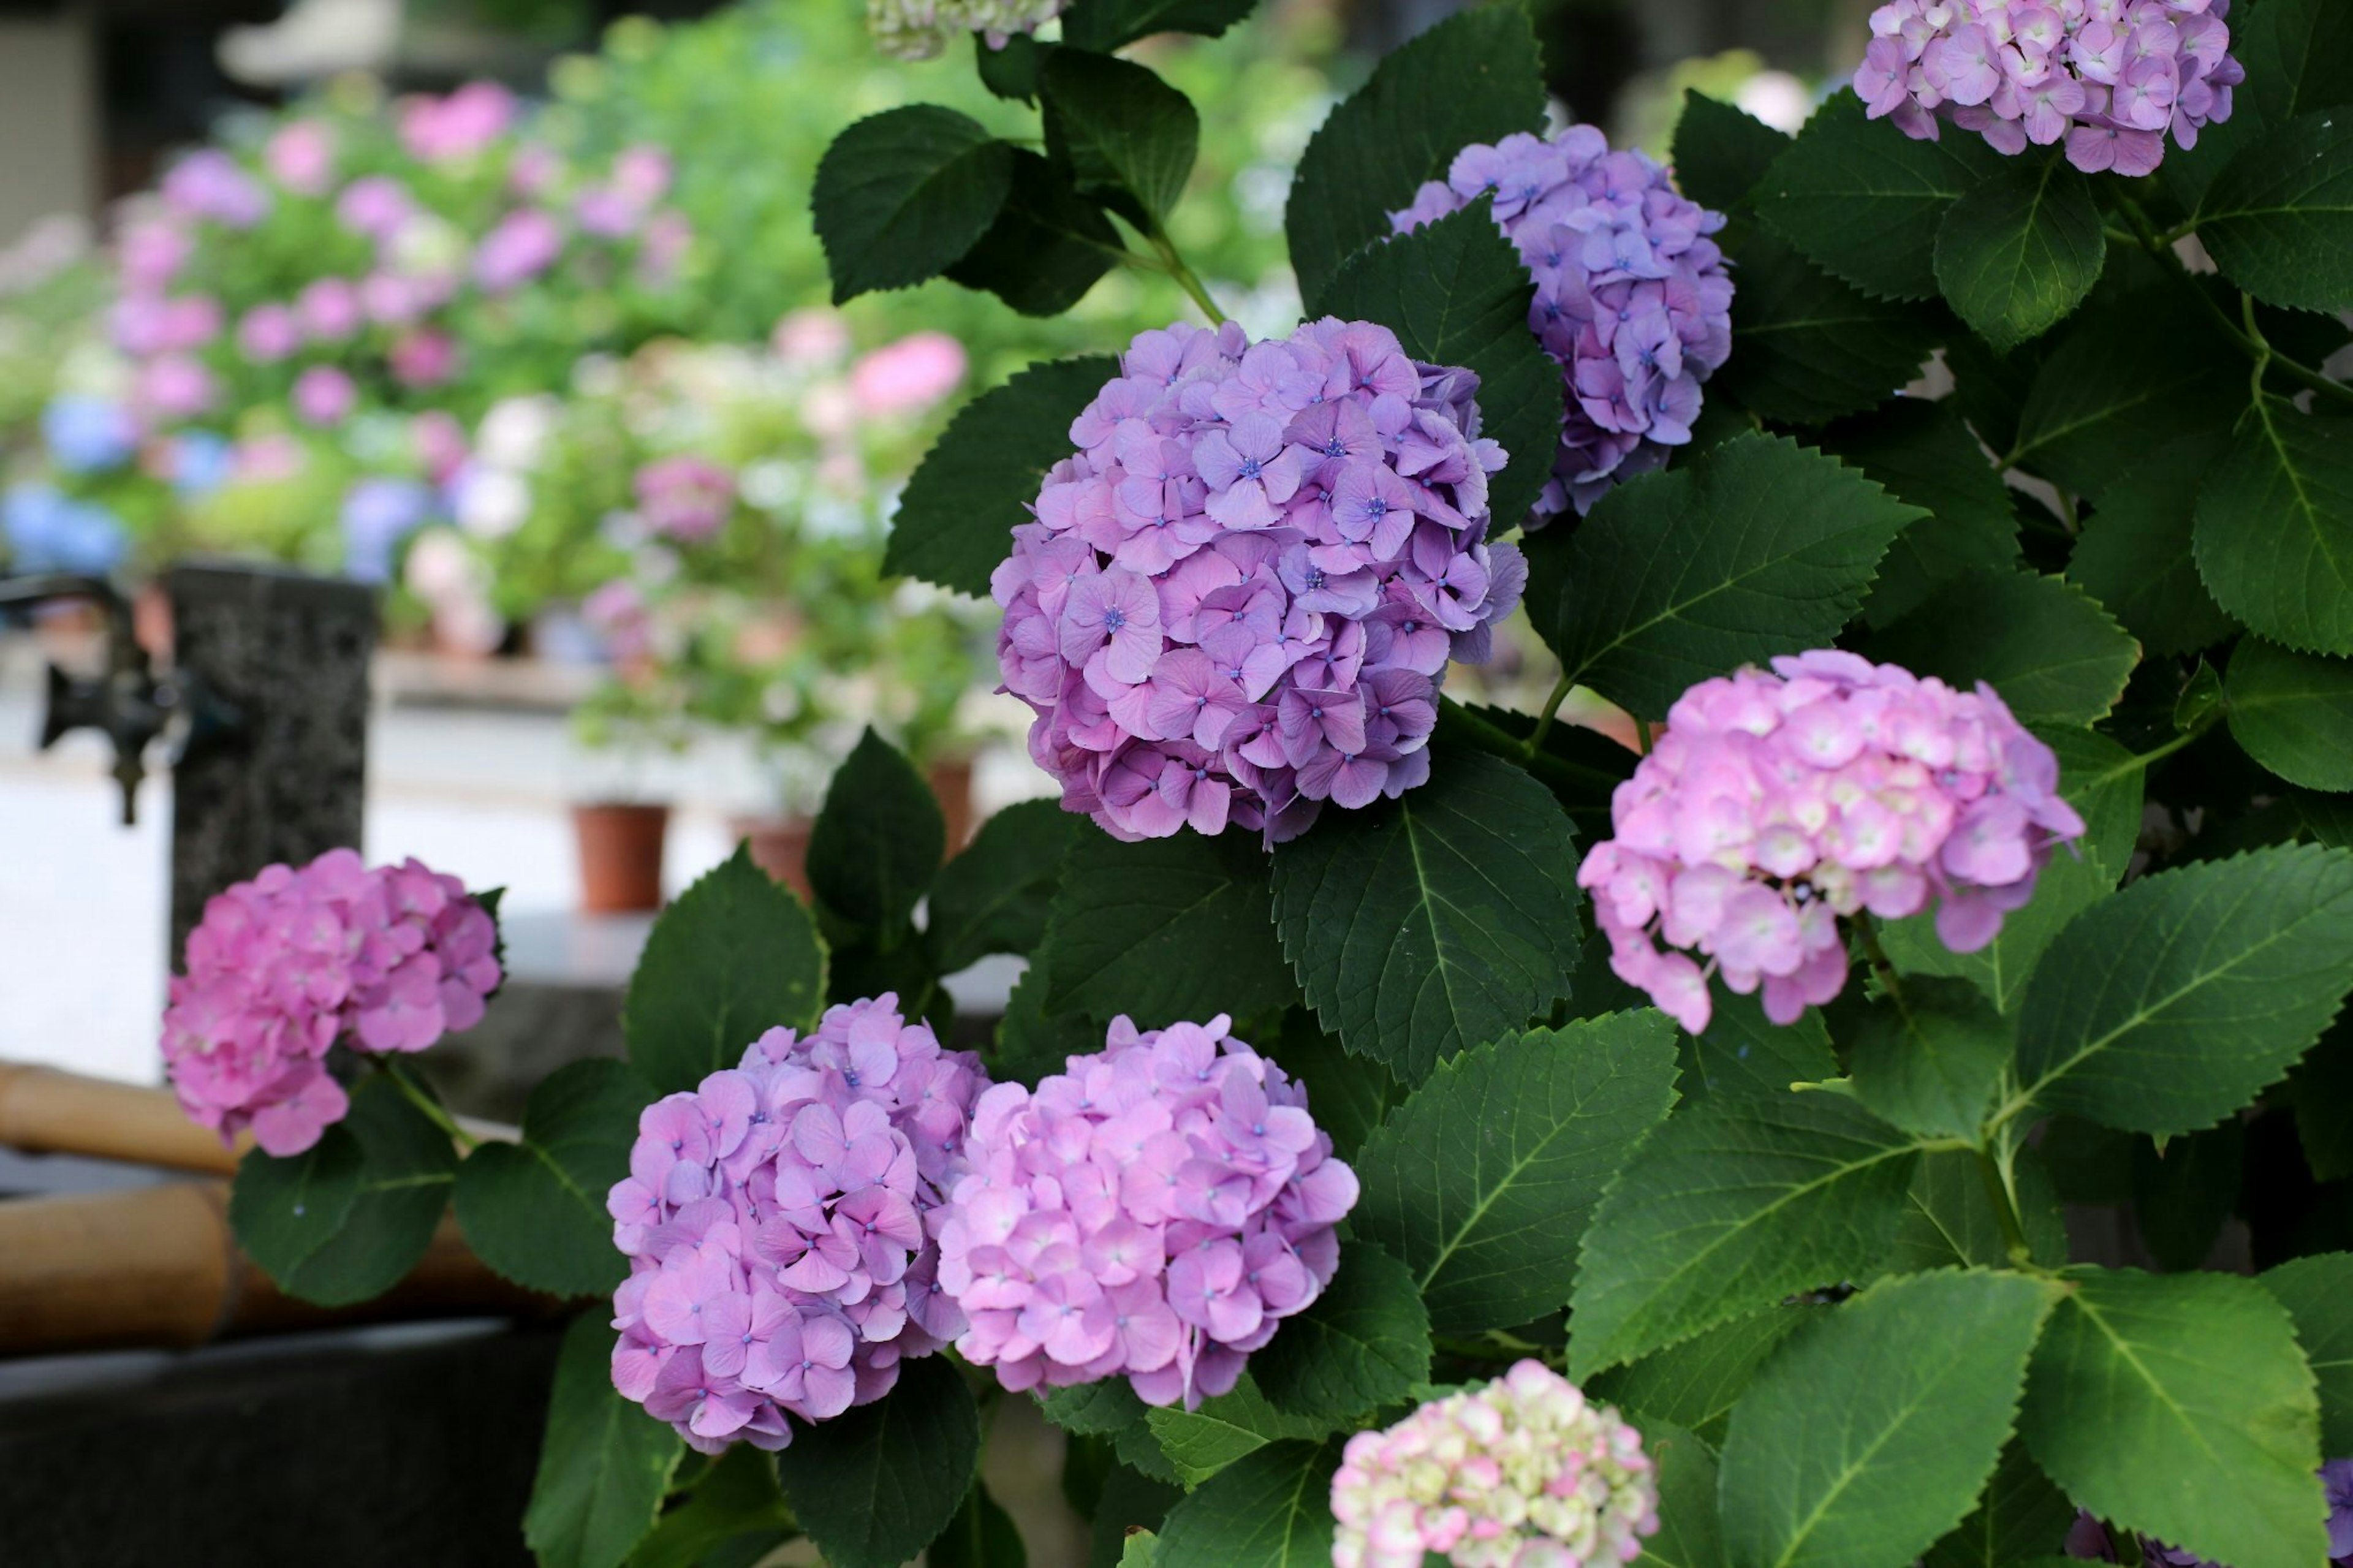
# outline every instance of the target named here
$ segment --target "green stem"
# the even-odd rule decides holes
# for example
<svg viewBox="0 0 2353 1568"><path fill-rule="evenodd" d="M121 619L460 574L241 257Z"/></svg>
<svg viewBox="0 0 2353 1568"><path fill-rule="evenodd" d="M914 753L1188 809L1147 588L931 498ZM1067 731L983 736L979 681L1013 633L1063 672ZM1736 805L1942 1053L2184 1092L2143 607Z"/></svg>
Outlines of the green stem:
<svg viewBox="0 0 2353 1568"><path fill-rule="evenodd" d="M1884 989L1899 1008L1908 1014L1908 1009L1897 973L1881 943L1873 920L1868 912L1859 910L1852 919L1852 927L1872 969Z"/></svg>
<svg viewBox="0 0 2353 1568"><path fill-rule="evenodd" d="M1223 325L1230 320L1211 297L1205 285L1186 262L1173 244L1156 224L1147 232L1147 237L1162 261L1167 273L1215 324Z"/></svg>
<svg viewBox="0 0 2353 1568"><path fill-rule="evenodd" d="M477 1140L463 1130L438 1102L420 1085L417 1083L396 1061L383 1058L382 1068L406 1098L451 1139L463 1151L470 1152L477 1146Z"/></svg>
<svg viewBox="0 0 2353 1568"><path fill-rule="evenodd" d="M1977 1160L1988 1196L1995 1213L2010 1261L2021 1267L2031 1266L2031 1249L2025 1238L2021 1222L2003 1172L1989 1151L1978 1150Z"/></svg>
<svg viewBox="0 0 2353 1568"><path fill-rule="evenodd" d="M1532 759L1542 750L1560 708L1573 689L1573 682L1565 672L1555 684L1539 715L1534 731L1523 744L1525 754Z"/></svg>

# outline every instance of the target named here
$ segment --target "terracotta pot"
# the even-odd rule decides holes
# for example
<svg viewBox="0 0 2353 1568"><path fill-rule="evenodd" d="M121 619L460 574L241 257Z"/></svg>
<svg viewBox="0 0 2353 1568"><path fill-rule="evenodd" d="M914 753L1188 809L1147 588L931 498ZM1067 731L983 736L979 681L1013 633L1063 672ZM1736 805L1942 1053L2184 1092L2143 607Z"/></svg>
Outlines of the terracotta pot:
<svg viewBox="0 0 2353 1568"><path fill-rule="evenodd" d="M807 860L813 823L806 817L736 818L730 822L731 834L747 844L753 862L771 877L791 889L807 903L815 899L807 878Z"/></svg>
<svg viewBox="0 0 2353 1568"><path fill-rule="evenodd" d="M662 902L662 865L670 807L665 805L596 803L575 805L572 811L579 858L581 910L589 914L658 910Z"/></svg>
<svg viewBox="0 0 2353 1568"><path fill-rule="evenodd" d="M945 840L947 852L951 857L965 846L976 826L972 803L973 764L968 756L934 762L927 770L927 776L941 806L946 827Z"/></svg>

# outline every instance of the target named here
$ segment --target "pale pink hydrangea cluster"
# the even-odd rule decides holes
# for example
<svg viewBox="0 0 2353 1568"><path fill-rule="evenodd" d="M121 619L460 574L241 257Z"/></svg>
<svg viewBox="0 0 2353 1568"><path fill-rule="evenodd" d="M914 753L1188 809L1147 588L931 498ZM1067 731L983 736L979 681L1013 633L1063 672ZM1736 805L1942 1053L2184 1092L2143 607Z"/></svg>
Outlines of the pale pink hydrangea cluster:
<svg viewBox="0 0 2353 1568"><path fill-rule="evenodd" d="M656 459L640 467L633 478L633 487L644 521L655 533L689 542L708 540L721 531L733 509L737 492L734 476L726 468L708 459L688 453Z"/></svg>
<svg viewBox="0 0 2353 1568"><path fill-rule="evenodd" d="M814 1035L773 1028L747 1050L739 1068L710 1074L694 1091L671 1094L643 1111L629 1173L608 1194L617 1247L631 1259L631 1274L616 1294L614 1384L704 1452L716 1453L739 1436L769 1450L789 1444L788 1414L814 1423L883 1396L896 1383L901 1360L933 1353L964 1329L964 1318L939 1283L937 1242L944 1191L963 1173L969 1107L987 1079L972 1053L943 1051L929 1025L903 1020L894 994L828 1008Z"/></svg>
<svg viewBox="0 0 2353 1568"><path fill-rule="evenodd" d="M998 647L1005 688L1033 709L1030 755L1062 784L1063 804L1125 839L1242 827L1280 842L1305 830L1327 801L1356 809L1425 781L1440 688L1450 658L1482 663L1490 654L1493 625L1517 605L1527 571L1516 546L1488 543L1488 477L1505 458L1480 432L1474 374L1415 363L1386 327L1324 318L1284 339L1253 343L1231 322L1214 332L1182 325L1138 335L1112 380L1071 428L1080 453L1054 466L991 587L1005 614Z"/></svg>
<svg viewBox="0 0 2353 1568"><path fill-rule="evenodd" d="M1461 1568L1573 1568L1633 1562L1659 1526L1655 1477L1638 1432L1610 1407L1592 1405L1576 1386L1535 1360L1523 1360L1493 1384L1424 1404L1397 1426L1352 1436L1332 1484L1335 1568L1421 1568L1430 1554Z"/></svg>
<svg viewBox="0 0 2353 1568"><path fill-rule="evenodd" d="M2069 161L2083 172L2146 175L2160 165L2168 131L2184 150L2195 147L2201 126L2231 118L2234 88L2245 79L2242 66L2230 54L2229 0L1890 0L1871 15L1873 38L1852 83L1872 118L1889 117L1914 139L1936 140L1941 117L1978 134L2005 155L2065 140Z"/></svg>
<svg viewBox="0 0 2353 1568"><path fill-rule="evenodd" d="M278 864L212 898L187 942L185 973L171 978L161 1047L174 1089L190 1116L230 1142L248 1126L266 1152L281 1157L307 1150L348 1110L348 1096L325 1066L328 1051L341 1039L364 1054L412 1053L478 1022L501 977L495 921L459 880L415 861L370 869L353 851L336 848L299 869Z"/></svg>
<svg viewBox="0 0 2353 1568"><path fill-rule="evenodd" d="M1229 1032L1229 1018L1140 1033L1125 1016L1111 1025L1103 1052L1068 1058L1066 1072L1045 1077L1034 1092L1015 1082L991 1087L975 1106L969 1145L970 1172L956 1184L940 1240L940 1276L969 1321L956 1349L1014 1390L1075 1384L1123 1374L1145 1403L1194 1405L1234 1387L1246 1358L1320 1294L1338 1266L1337 1224L1356 1204L1359 1184L1308 1113L1305 1089Z"/></svg>
<svg viewBox="0 0 2353 1568"><path fill-rule="evenodd" d="M1841 916L1914 916L1936 900L1937 936L1954 952L1977 952L1995 938L2007 913L2026 904L2055 845L2084 834L2084 822L2058 793L2058 763L2050 748L2021 727L1989 686L1967 692L1838 650L1776 658L1771 674L1752 668L1697 684L1677 700L1651 751L1612 796L1613 837L1592 847L1577 873L1610 944L1612 970L1696 1034L1711 1018L1710 974L1743 995L1761 989L1767 1016L1784 1025L1841 991L1849 964Z"/></svg>

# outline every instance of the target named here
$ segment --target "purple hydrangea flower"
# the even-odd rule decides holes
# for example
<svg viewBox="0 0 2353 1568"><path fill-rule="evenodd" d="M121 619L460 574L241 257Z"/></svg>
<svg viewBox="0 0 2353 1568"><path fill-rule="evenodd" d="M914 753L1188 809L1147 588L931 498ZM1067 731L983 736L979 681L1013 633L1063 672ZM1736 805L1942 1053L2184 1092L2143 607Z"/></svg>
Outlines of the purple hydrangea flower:
<svg viewBox="0 0 2353 1568"><path fill-rule="evenodd" d="M1198 1403L1233 1388L1247 1355L1272 1339L1281 1321L1314 1301L1337 1268L1336 1224L1356 1204L1358 1183L1307 1112L1305 1089L1228 1032L1229 1018L1140 1033L1124 1016L1111 1025L1104 1051L1075 1058L1030 1090L1015 1082L991 1087L974 1107L967 1174L955 1184L940 1237L938 1277L967 1321L956 1348L975 1364L993 1365L1008 1389L1071 1385L1123 1374L1147 1404Z"/></svg>
<svg viewBox="0 0 2353 1568"><path fill-rule="evenodd" d="M183 158L168 172L161 184L161 195L166 210L183 218L209 219L234 229L249 229L269 212L273 202L267 188L225 151L204 148Z"/></svg>
<svg viewBox="0 0 2353 1568"><path fill-rule="evenodd" d="M1990 687L1958 693L1939 681L1833 649L1774 658L1772 674L1752 669L1699 683L1678 699L1651 750L1612 796L1614 837L1593 846L1577 872L1612 947L1612 970L1697 1034L1711 1017L1708 975L1719 973L1736 994L1762 993L1767 1015L1782 1025L1841 992L1848 969L1840 918L1864 910L1886 920L1913 915L1937 900L1936 933L1952 952L1977 952L1995 938L2006 913L2025 904L2055 844L2081 837L2084 823L2057 793L2058 765L2052 750L2019 725Z"/></svg>
<svg viewBox="0 0 2353 1568"><path fill-rule="evenodd" d="M773 1028L747 1050L739 1068L712 1073L693 1092L672 1094L645 1110L628 1176L607 1196L617 1247L631 1259L631 1275L616 1294L616 1388L676 1426L696 1449L715 1454L739 1436L771 1450L790 1442L786 1414L815 1423L882 1396L895 1383L901 1360L932 1353L964 1330L965 1321L937 1281L942 1194L963 1174L969 1107L987 1080L971 1052L944 1052L928 1025L902 1020L894 994L828 1008L814 1035Z"/></svg>
<svg viewBox="0 0 2353 1568"><path fill-rule="evenodd" d="M1080 453L1053 467L992 588L1005 614L998 648L1005 687L1033 708L1030 754L1063 784L1063 803L1125 839L1241 827L1280 841L1305 830L1327 800L1353 809L1426 779L1438 689L1449 658L1484 660L1492 625L1516 605L1527 573L1516 547L1487 544L1487 479L1504 457L1481 437L1472 373L1417 364L1386 328L1324 319L1283 340L1251 344L1235 325L1210 331L1182 325L1138 335L1113 379L1071 426Z"/></svg>
<svg viewBox="0 0 2353 1568"><path fill-rule="evenodd" d="M2168 131L2184 150L2195 147L2201 127L2231 118L2233 89L2245 79L2243 68L2229 52L2228 0L1889 0L1870 17L1873 38L1852 83L1872 118L1887 117L1914 139L1936 140L1943 119L1975 132L2005 155L2064 140L2069 162L2085 173L2151 174L2161 163Z"/></svg>
<svg viewBox="0 0 2353 1568"><path fill-rule="evenodd" d="M1730 355L1732 285L1722 253L1712 238L1726 220L1674 192L1662 167L1637 150L1613 151L1598 129L1575 125L1550 141L1523 133L1461 150L1444 181L1427 183L1391 222L1401 234L1491 195L1494 219L1518 249L1537 285L1529 324L1563 373L1567 416L1553 479L1526 521L1531 528L1573 506L1582 515L1615 483L1662 466L1671 448L1687 443L1702 403L1701 384Z"/></svg>

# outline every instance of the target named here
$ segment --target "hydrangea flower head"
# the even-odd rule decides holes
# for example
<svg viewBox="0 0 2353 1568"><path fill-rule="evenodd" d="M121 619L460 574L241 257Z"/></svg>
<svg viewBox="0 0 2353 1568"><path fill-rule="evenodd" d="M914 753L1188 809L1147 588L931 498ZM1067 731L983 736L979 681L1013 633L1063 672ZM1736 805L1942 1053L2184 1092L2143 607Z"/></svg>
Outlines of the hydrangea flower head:
<svg viewBox="0 0 2353 1568"><path fill-rule="evenodd" d="M1145 331L1071 432L1081 451L1055 466L991 586L1005 614L998 647L1004 686L1034 710L1030 755L1063 784L1063 805L1129 840L1237 826L1281 841L1304 830L1327 800L1353 809L1424 781L1440 686L1449 659L1485 660L1493 626L1517 604L1527 572L1515 546L1486 543L1488 476L1504 461L1499 447L1480 437L1474 374L1413 362L1387 328L1325 318L1282 340L1251 343L1238 326Z"/></svg>
<svg viewBox="0 0 2353 1568"><path fill-rule="evenodd" d="M1465 1568L1576 1568L1632 1562L1658 1526L1656 1478L1638 1432L1610 1407L1590 1405L1578 1388L1535 1360L1523 1360L1492 1384L1423 1405L1396 1426L1352 1436L1332 1484L1335 1568L1420 1568L1430 1555Z"/></svg>
<svg viewBox="0 0 2353 1568"><path fill-rule="evenodd" d="M1145 1403L1194 1405L1233 1388L1247 1358L1328 1285L1339 1261L1335 1226L1356 1204L1359 1184L1309 1115L1304 1089L1229 1032L1229 1018L1140 1033L1124 1016L1111 1025L1104 1051L1074 1058L1031 1090L1015 1082L991 1087L974 1106L967 1173L955 1184L940 1239L939 1279L968 1321L956 1349L975 1364L993 1365L1007 1389L1070 1385L1123 1374Z"/></svg>
<svg viewBox="0 0 2353 1568"><path fill-rule="evenodd" d="M167 1070L184 1110L229 1142L249 1125L263 1150L280 1157L306 1150L348 1109L348 1097L325 1068L325 1055L340 1039L363 1053L413 1053L478 1022L501 978L494 921L458 880L415 861L370 869L349 849L335 849L299 869L278 864L212 898L187 942L185 973L171 979L161 1043Z"/></svg>
<svg viewBox="0 0 2353 1568"><path fill-rule="evenodd" d="M881 52L898 58L916 60L937 58L950 43L965 33L982 32L991 48L1001 48L1015 34L1033 34L1063 11L1069 0L868 0L869 28Z"/></svg>
<svg viewBox="0 0 2353 1568"><path fill-rule="evenodd" d="M2084 833L2083 819L2057 793L2058 763L2050 748L2021 727L1989 686L1960 693L1938 681L1832 649L1775 658L1771 673L1751 669L1698 683L1678 699L1651 752L1612 795L1613 837L1589 850L1578 872L1611 945L1613 971L1696 1034L1708 1025L1710 973L1743 995L1761 989L1767 1016L1783 1025L1841 992L1849 965L1841 916L1909 917L1936 902L1937 936L1954 952L1977 952L1995 938L2006 913L2025 904L2054 846Z"/></svg>
<svg viewBox="0 0 2353 1568"><path fill-rule="evenodd" d="M2229 52L2228 0L1887 0L1871 16L1873 39L1852 81L1871 118L1887 117L1914 139L1936 140L1941 120L1978 134L2005 155L2065 140L2068 161L2084 173L2150 174L2162 161L2167 132L2185 150L2194 148L2201 127L2231 118L2234 87L2245 79L2243 68Z"/></svg>
<svg viewBox="0 0 2353 1568"><path fill-rule="evenodd" d="M929 1025L902 1019L894 994L829 1008L813 1035L773 1028L748 1048L738 1068L710 1074L693 1092L670 1095L644 1110L628 1176L607 1196L617 1247L630 1258L631 1274L615 1295L614 1384L708 1454L740 1437L772 1450L790 1442L787 1413L813 1423L883 1396L896 1382L901 1360L932 1353L963 1330L964 1319L937 1282L943 1193L962 1175L970 1106L987 1080L972 1053L943 1051Z"/></svg>
<svg viewBox="0 0 2353 1568"><path fill-rule="evenodd" d="M632 484L646 524L656 533L686 542L707 540L721 531L733 508L736 497L735 477L722 466L693 455L679 455L649 462L637 471Z"/></svg>
<svg viewBox="0 0 2353 1568"><path fill-rule="evenodd" d="M1537 283L1529 324L1564 375L1566 418L1553 479L1527 520L1531 526L1573 507L1582 515L1616 482L1661 467L1672 447L1688 443L1702 401L1701 384L1730 355L1732 283L1714 236L1726 220L1674 192L1664 169L1639 150L1612 150L1599 131L1580 124L1548 140L1524 133L1461 150L1444 180L1423 184L1410 207L1390 216L1401 234L1492 195L1492 213Z"/></svg>

